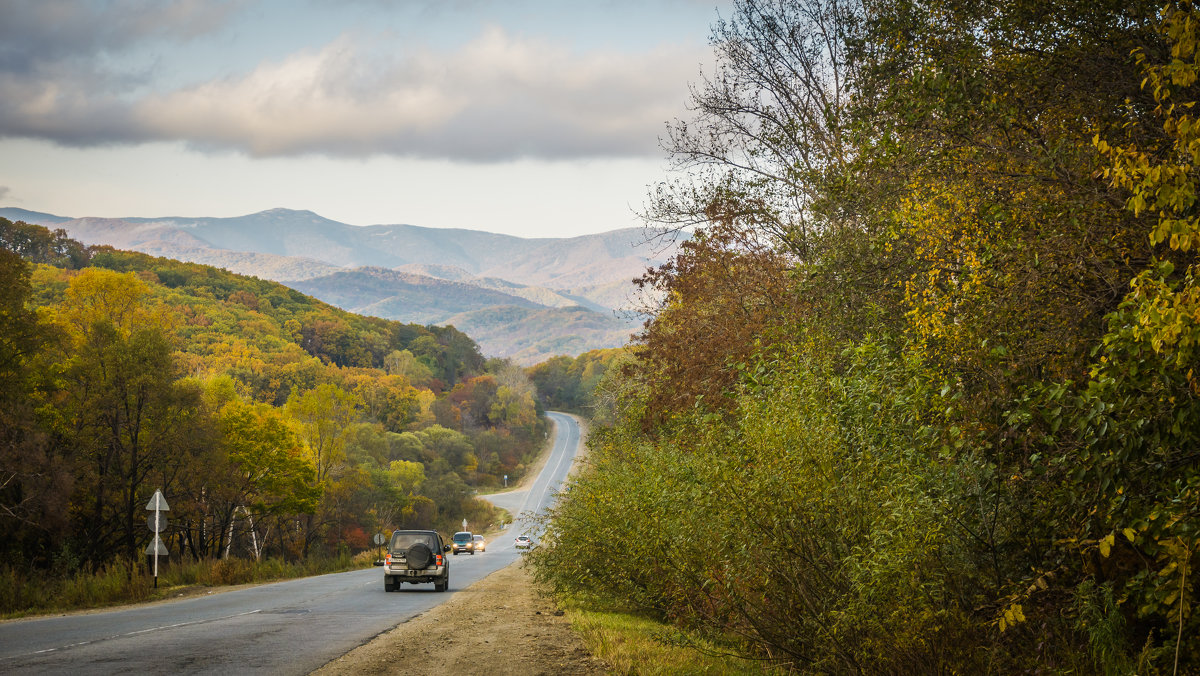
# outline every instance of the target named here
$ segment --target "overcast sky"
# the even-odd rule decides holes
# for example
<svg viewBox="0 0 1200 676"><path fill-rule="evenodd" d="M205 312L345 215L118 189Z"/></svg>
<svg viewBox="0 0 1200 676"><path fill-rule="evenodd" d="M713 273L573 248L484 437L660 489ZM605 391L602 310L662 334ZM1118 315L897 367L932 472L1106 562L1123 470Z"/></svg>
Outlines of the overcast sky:
<svg viewBox="0 0 1200 676"><path fill-rule="evenodd" d="M277 207L308 210L355 225L395 223L476 229L530 237L569 236L634 226L650 185L667 176L658 138L672 118L685 118L688 89L711 60L710 27L719 16L729 17L731 0L95 0L0 0L0 204L68 216L235 216Z"/></svg>

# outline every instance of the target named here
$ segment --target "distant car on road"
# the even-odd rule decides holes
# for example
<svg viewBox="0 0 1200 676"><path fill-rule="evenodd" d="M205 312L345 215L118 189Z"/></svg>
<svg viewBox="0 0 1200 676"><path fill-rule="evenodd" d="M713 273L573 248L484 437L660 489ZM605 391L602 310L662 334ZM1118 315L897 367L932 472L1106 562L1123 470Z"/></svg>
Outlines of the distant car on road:
<svg viewBox="0 0 1200 676"><path fill-rule="evenodd" d="M483 536L476 533L473 537L473 551L486 552L486 544L485 540Z"/></svg>
<svg viewBox="0 0 1200 676"><path fill-rule="evenodd" d="M448 589L449 575L449 562L444 559L444 553L450 550L449 545L444 545L440 535L436 531L414 530L397 530L392 533L387 555L384 561L384 588L387 593L399 590L403 583L420 583L433 582L436 591L444 592Z"/></svg>
<svg viewBox="0 0 1200 676"><path fill-rule="evenodd" d="M519 549L529 549L532 545L532 540L528 536L523 535L516 537L515 543L515 547Z"/></svg>
<svg viewBox="0 0 1200 676"><path fill-rule="evenodd" d="M461 552L468 552L473 555L475 552L474 541L474 537L471 532L461 531L454 534L452 538L452 554L457 555Z"/></svg>

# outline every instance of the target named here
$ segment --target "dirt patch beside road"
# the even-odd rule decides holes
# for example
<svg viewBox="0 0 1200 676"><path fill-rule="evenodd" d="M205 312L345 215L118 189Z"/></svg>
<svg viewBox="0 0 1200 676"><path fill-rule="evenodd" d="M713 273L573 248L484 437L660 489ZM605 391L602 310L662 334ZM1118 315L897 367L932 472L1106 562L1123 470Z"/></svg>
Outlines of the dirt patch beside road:
<svg viewBox="0 0 1200 676"><path fill-rule="evenodd" d="M522 676L562 674L577 675L598 675L607 673L606 663L590 655L565 618L559 615L553 601L537 593L528 572L517 563L493 573L469 587L455 592L450 600L406 622L313 672L315 676L329 676L337 674L409 675L456 673Z"/></svg>

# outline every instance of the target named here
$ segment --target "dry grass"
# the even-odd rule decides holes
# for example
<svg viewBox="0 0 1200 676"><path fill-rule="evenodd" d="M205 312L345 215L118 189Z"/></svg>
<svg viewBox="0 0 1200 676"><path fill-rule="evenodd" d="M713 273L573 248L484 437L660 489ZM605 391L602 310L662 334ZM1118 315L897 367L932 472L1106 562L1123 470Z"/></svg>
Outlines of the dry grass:
<svg viewBox="0 0 1200 676"><path fill-rule="evenodd" d="M174 562L161 567L156 589L153 573L144 561L133 562L117 561L95 572L80 572L66 576L8 566L0 568L0 618L8 619L46 613L97 608L159 599L177 595L183 590L197 587L206 588L302 577L373 566L375 551L357 555L293 562L272 559L256 562L245 559L210 560Z"/></svg>
<svg viewBox="0 0 1200 676"><path fill-rule="evenodd" d="M720 654L711 644L697 639L687 639L697 647L682 646L681 635L673 628L648 618L623 613L569 608L567 614L575 631L582 637L589 652L611 665L612 673L643 676L737 675L756 676L779 673L766 665Z"/></svg>

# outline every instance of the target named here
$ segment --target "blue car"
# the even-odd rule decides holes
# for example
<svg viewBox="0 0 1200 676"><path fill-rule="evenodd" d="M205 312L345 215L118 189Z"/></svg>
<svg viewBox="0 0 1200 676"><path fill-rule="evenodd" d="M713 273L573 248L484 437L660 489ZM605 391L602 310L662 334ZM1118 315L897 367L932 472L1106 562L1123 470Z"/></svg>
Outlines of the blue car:
<svg viewBox="0 0 1200 676"><path fill-rule="evenodd" d="M462 531L454 534L452 540L452 552L455 556L461 552L468 552L473 555L475 552L474 537L471 532Z"/></svg>

